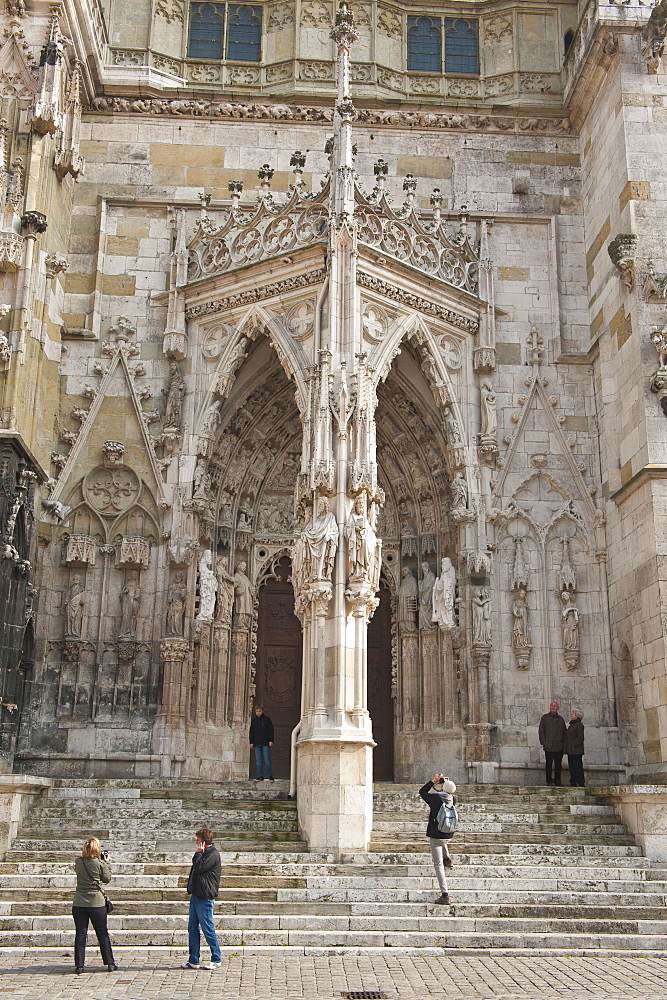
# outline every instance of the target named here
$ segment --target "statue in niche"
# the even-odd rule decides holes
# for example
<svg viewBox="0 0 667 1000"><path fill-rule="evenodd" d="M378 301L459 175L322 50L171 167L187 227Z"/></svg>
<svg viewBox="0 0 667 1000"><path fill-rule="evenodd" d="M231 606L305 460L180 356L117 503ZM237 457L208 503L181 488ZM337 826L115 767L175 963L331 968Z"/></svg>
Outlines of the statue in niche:
<svg viewBox="0 0 667 1000"><path fill-rule="evenodd" d="M491 645L492 641L491 630L491 602L488 589L484 588L479 588L475 593L472 602L472 618L473 644L476 646L482 646Z"/></svg>
<svg viewBox="0 0 667 1000"><path fill-rule="evenodd" d="M177 571L168 591L168 603L166 624L167 628L166 632L167 636L182 636L184 631L184 618L187 593L185 577L183 571Z"/></svg>
<svg viewBox="0 0 667 1000"><path fill-rule="evenodd" d="M253 588L251 582L246 574L247 565L245 561L240 561L236 567L233 579L234 581L234 607L235 623L240 627L249 627L252 620L254 597Z"/></svg>
<svg viewBox="0 0 667 1000"><path fill-rule="evenodd" d="M182 415L182 408L183 398L185 391L185 383L182 377L177 363L173 359L170 363L169 383L166 391L166 405L164 421L164 427L180 428Z"/></svg>
<svg viewBox="0 0 667 1000"><path fill-rule="evenodd" d="M233 576L229 574L227 567L227 559L223 557L218 559L216 567L216 573L218 585L217 592L216 621L227 625L231 625L234 600L234 593L235 581Z"/></svg>
<svg viewBox="0 0 667 1000"><path fill-rule="evenodd" d="M350 580L360 581L372 576L375 562L376 540L375 532L366 516L366 506L364 497L360 496L355 499L345 529L345 536L348 542L348 554L349 576Z"/></svg>
<svg viewBox="0 0 667 1000"><path fill-rule="evenodd" d="M526 601L526 589L520 589L512 605L513 625L513 644L515 649L522 649L532 647L528 609Z"/></svg>
<svg viewBox="0 0 667 1000"><path fill-rule="evenodd" d="M465 477L462 472L457 472L451 484L451 488L453 497L452 506L452 510L463 510L467 509L468 501L468 492L467 483Z"/></svg>
<svg viewBox="0 0 667 1000"><path fill-rule="evenodd" d="M302 566L301 572L303 584L311 580L317 581L331 581L335 556L338 544L338 527L335 515L330 509L329 502L326 497L320 497L317 502L317 514L313 516L310 525L301 532L297 544L301 548L300 559Z"/></svg>
<svg viewBox="0 0 667 1000"><path fill-rule="evenodd" d="M199 458L195 470L193 477L194 489L194 498L208 499L211 487L211 477L207 470L206 462L203 458Z"/></svg>
<svg viewBox="0 0 667 1000"><path fill-rule="evenodd" d="M215 401L209 405L204 416L202 427L202 437L213 438L220 424L221 420L220 411L221 405L221 401Z"/></svg>
<svg viewBox="0 0 667 1000"><path fill-rule="evenodd" d="M445 407L444 414L444 420L448 447L461 447L462 443L458 423L454 414L450 407Z"/></svg>
<svg viewBox="0 0 667 1000"><path fill-rule="evenodd" d="M138 571L133 571L129 576L120 596L121 616L119 632L119 638L123 639L130 638L136 638L139 607L141 599L141 591Z"/></svg>
<svg viewBox="0 0 667 1000"><path fill-rule="evenodd" d="M418 599L419 589L417 581L409 567L403 567L402 572L402 577L399 589L398 604L398 621L401 628L405 631L415 631L417 626Z"/></svg>
<svg viewBox="0 0 667 1000"><path fill-rule="evenodd" d="M435 582L432 595L433 607L433 621L439 624L441 628L456 628L456 623L454 615L455 607L456 581L456 572L449 557L444 557L441 561L441 575Z"/></svg>
<svg viewBox="0 0 667 1000"><path fill-rule="evenodd" d="M81 638L83 629L83 623L86 601L86 592L84 587L81 582L81 575L75 574L72 578L72 584L66 599L66 616L67 636Z"/></svg>
<svg viewBox="0 0 667 1000"><path fill-rule="evenodd" d="M497 431L496 396L490 379L483 379L481 387L481 435L482 439L495 439Z"/></svg>
<svg viewBox="0 0 667 1000"><path fill-rule="evenodd" d="M211 549L206 549L199 560L199 611L195 620L209 622L213 620L217 588L217 580L213 570Z"/></svg>
<svg viewBox="0 0 667 1000"><path fill-rule="evenodd" d="M433 601L433 592L436 578L432 571L428 562L421 563L422 574L422 578L419 584L419 628L422 630L430 630L436 627L432 619Z"/></svg>
<svg viewBox="0 0 667 1000"><path fill-rule="evenodd" d="M579 648L579 613L576 607L573 603L569 591L565 590L561 594L561 602L563 606L561 613L561 620L563 640L563 647L566 653L571 652L578 652Z"/></svg>

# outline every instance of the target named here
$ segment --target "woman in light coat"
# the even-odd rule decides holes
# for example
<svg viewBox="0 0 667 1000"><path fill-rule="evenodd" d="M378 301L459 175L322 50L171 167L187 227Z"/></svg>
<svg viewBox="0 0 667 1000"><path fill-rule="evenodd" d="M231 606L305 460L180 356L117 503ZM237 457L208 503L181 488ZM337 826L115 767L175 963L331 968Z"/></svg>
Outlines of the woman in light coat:
<svg viewBox="0 0 667 1000"><path fill-rule="evenodd" d="M86 941L89 920L95 930L103 961L110 973L118 969L115 963L110 939L107 927L107 909L101 883L110 883L111 874L107 852L102 852L99 840L93 836L84 842L81 856L76 859L74 866L77 878L76 893L73 901L72 912L76 930L75 943L75 970L78 975L84 970Z"/></svg>

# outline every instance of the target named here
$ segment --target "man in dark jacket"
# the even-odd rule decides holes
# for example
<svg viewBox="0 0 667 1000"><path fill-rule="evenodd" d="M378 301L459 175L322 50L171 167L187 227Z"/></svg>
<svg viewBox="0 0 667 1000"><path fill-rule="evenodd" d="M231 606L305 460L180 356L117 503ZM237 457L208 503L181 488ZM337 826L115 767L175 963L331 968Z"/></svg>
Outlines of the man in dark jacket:
<svg viewBox="0 0 667 1000"><path fill-rule="evenodd" d="M452 838L453 834L440 831L437 822L437 818L443 799L439 791L450 796L453 804L457 801L454 796L456 789L455 783L441 774L436 774L431 781L427 782L419 791L420 797L429 805L430 811L426 834L429 839L433 862L441 893L440 897L434 901L438 904L449 904L448 888L444 868L452 868L452 863L445 840ZM436 785L440 787L431 792Z"/></svg>
<svg viewBox="0 0 667 1000"><path fill-rule="evenodd" d="M204 969L218 969L221 964L221 952L213 921L213 903L218 894L221 871L221 861L219 853L213 844L213 834L207 827L196 831L197 848L194 855L187 885L187 891L190 895L190 902L188 932L189 936L189 958L182 968L200 969L200 927L211 950L211 961L203 966Z"/></svg>
<svg viewBox="0 0 667 1000"><path fill-rule="evenodd" d="M558 713L559 705L555 701L550 704L549 713L544 714L541 718L539 726L539 740L544 750L546 759L546 784L561 787L561 780L562 758L566 748L567 727L564 720Z"/></svg>
<svg viewBox="0 0 667 1000"><path fill-rule="evenodd" d="M571 719L567 732L566 743L566 750L568 757L568 764L570 775L570 785L574 787L585 787L583 764L584 744L584 729L581 710L572 710Z"/></svg>
<svg viewBox="0 0 667 1000"><path fill-rule="evenodd" d="M257 772L256 780L264 780L264 769L268 780L274 781L272 769L270 749L273 745L274 737L274 731L271 719L263 713L263 706L256 706L254 710L254 717L251 722L249 733L250 748L254 748Z"/></svg>

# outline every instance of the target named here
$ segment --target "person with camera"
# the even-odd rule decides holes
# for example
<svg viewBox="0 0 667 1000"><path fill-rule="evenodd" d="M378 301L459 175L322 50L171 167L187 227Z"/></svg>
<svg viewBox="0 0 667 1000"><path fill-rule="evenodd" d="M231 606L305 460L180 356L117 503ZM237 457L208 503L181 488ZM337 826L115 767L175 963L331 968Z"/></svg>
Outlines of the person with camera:
<svg viewBox="0 0 667 1000"><path fill-rule="evenodd" d="M426 782L419 791L420 797L428 804L430 812L425 835L429 838L431 854L441 894L434 902L443 905L449 904L448 888L445 873L445 868L450 869L453 864L445 841L453 837L453 832L445 832L438 826L438 815L444 802L450 803L452 808L457 804L454 795L456 788L455 783L442 774L435 774L432 780ZM435 792L430 791L435 788Z"/></svg>
<svg viewBox="0 0 667 1000"><path fill-rule="evenodd" d="M99 839L92 837L84 841L81 857L77 858L74 865L77 881L75 894L72 907L72 913L76 929L74 954L75 960L75 971L78 975L84 971L85 962L86 938L89 922L93 925L97 938L103 962L110 973L118 969L115 963L107 925L107 899L100 883L109 883L111 879L111 872L108 852L102 851Z"/></svg>
<svg viewBox="0 0 667 1000"><path fill-rule="evenodd" d="M201 967L207 970L219 969L221 962L221 953L213 919L213 911L214 901L218 894L221 871L221 857L213 842L213 835L211 829L203 828L196 832L196 851L194 855L187 885L187 891L190 895L188 932L189 944L189 959L180 967L194 969L200 969L200 928L211 950L211 961Z"/></svg>

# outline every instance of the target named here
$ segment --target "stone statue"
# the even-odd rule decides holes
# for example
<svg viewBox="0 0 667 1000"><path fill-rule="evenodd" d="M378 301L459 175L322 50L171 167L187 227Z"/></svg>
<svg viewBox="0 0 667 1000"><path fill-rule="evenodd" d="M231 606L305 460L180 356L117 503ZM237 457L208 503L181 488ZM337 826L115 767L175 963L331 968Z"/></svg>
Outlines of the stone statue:
<svg viewBox="0 0 667 1000"><path fill-rule="evenodd" d="M81 583L81 575L75 574L72 579L72 585L67 596L65 605L66 615L67 636L81 638L83 629L83 620L85 611L86 599L86 592L84 587Z"/></svg>
<svg viewBox="0 0 667 1000"><path fill-rule="evenodd" d="M452 507L453 510L463 510L467 509L468 501L468 492L467 483L465 477L462 472L457 472L454 479L451 484L451 488L453 496Z"/></svg>
<svg viewBox="0 0 667 1000"><path fill-rule="evenodd" d="M202 427L202 436L210 438L214 437L221 421L220 411L221 405L221 401L215 401L209 405L204 416Z"/></svg>
<svg viewBox="0 0 667 1000"><path fill-rule="evenodd" d="M495 438L497 431L496 396L490 379L483 379L481 387L481 435L483 439Z"/></svg>
<svg viewBox="0 0 667 1000"><path fill-rule="evenodd" d="M199 458L195 470L193 477L194 489L194 498L208 499L210 493L211 483L211 477L207 470L206 462L203 458Z"/></svg>
<svg viewBox="0 0 667 1000"><path fill-rule="evenodd" d="M164 421L164 427L180 427L182 414L182 405L185 388L185 383L182 377L177 363L172 360L170 366L169 384L166 393L167 398Z"/></svg>
<svg viewBox="0 0 667 1000"><path fill-rule="evenodd" d="M422 630L429 630L435 628L432 618L433 592L435 581L435 576L432 571L428 562L421 563L422 574L422 578L419 584L419 628Z"/></svg>
<svg viewBox="0 0 667 1000"><path fill-rule="evenodd" d="M338 527L335 515L330 509L329 502L326 497L320 497L317 504L317 515L312 518L310 525L300 533L300 539L302 543L303 577L303 584L309 580L331 580L335 556L338 544Z"/></svg>
<svg viewBox="0 0 667 1000"><path fill-rule="evenodd" d="M454 615L456 588L456 572L449 557L444 557L441 561L441 575L435 582L432 595L433 607L433 621L437 623L443 628L456 628L456 623Z"/></svg>
<svg viewBox="0 0 667 1000"><path fill-rule="evenodd" d="M462 443L458 423L454 414L450 407L446 407L444 413L444 420L446 433L447 443L449 447L461 447Z"/></svg>
<svg viewBox="0 0 667 1000"><path fill-rule="evenodd" d="M512 605L513 625L513 644L515 649L527 648L532 646L529 619L528 609L526 601L526 590L520 589Z"/></svg>
<svg viewBox="0 0 667 1000"><path fill-rule="evenodd" d="M213 620L217 587L217 580L213 571L211 549L206 549L199 560L199 611L195 620L209 622Z"/></svg>
<svg viewBox="0 0 667 1000"><path fill-rule="evenodd" d="M166 632L167 636L182 636L184 629L184 617L187 592L184 573L181 571L177 571L168 591L168 603L166 624L167 628Z"/></svg>
<svg viewBox="0 0 667 1000"><path fill-rule="evenodd" d="M491 602L488 589L484 588L479 588L475 593L472 602L472 620L473 644L477 646L482 646L491 645L492 641L491 630Z"/></svg>
<svg viewBox="0 0 667 1000"><path fill-rule="evenodd" d="M350 580L360 581L373 576L375 560L376 540L375 533L366 516L365 503L364 497L356 497L344 531L348 544L348 556L349 576Z"/></svg>
<svg viewBox="0 0 667 1000"><path fill-rule="evenodd" d="M566 590L561 593L561 602L563 606L561 613L561 620L563 639L563 647L565 651L572 651L574 652L579 650L579 613L576 607L572 602L570 592Z"/></svg>
<svg viewBox="0 0 667 1000"><path fill-rule="evenodd" d="M236 624L240 626L249 627L252 620L254 597L252 584L246 574L247 565L245 561L240 561L236 568L233 579L234 581L234 608Z"/></svg>
<svg viewBox="0 0 667 1000"><path fill-rule="evenodd" d="M405 631L414 631L417 625L418 597L419 590L417 581L409 567L403 567L402 572L402 577L399 589L398 604L398 621L401 628Z"/></svg>
<svg viewBox="0 0 667 1000"><path fill-rule="evenodd" d="M216 567L216 574L218 583L216 613L216 621L220 622L226 625L230 625L232 620L232 614L234 599L234 590L235 584L234 577L230 575L227 569L227 558L219 558Z"/></svg>
<svg viewBox="0 0 667 1000"><path fill-rule="evenodd" d="M136 638L138 615L141 598L141 591L139 583L139 575L137 571L133 571L129 576L120 596L121 616L119 632L119 638Z"/></svg>

